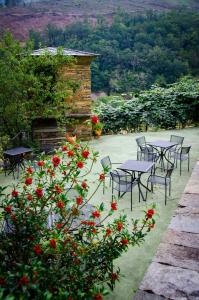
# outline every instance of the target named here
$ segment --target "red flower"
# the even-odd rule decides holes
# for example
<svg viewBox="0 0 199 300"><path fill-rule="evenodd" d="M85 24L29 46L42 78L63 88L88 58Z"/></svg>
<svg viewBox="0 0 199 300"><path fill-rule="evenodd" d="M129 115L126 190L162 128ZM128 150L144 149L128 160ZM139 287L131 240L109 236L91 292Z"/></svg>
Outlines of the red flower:
<svg viewBox="0 0 199 300"><path fill-rule="evenodd" d="M56 184L54 187L57 193L58 194L59 194L63 191L62 188L61 188Z"/></svg>
<svg viewBox="0 0 199 300"><path fill-rule="evenodd" d="M112 273L111 275L111 279L114 281L118 279L118 274L116 273Z"/></svg>
<svg viewBox="0 0 199 300"><path fill-rule="evenodd" d="M127 245L129 241L127 240L129 239L122 239L121 241L122 245Z"/></svg>
<svg viewBox="0 0 199 300"><path fill-rule="evenodd" d="M71 150L70 149L67 153L68 157L73 157L74 156L74 152Z"/></svg>
<svg viewBox="0 0 199 300"><path fill-rule="evenodd" d="M30 202L33 198L31 194L28 194L27 197L27 198Z"/></svg>
<svg viewBox="0 0 199 300"><path fill-rule="evenodd" d="M104 181L105 179L105 174L101 173L103 174L100 174L99 179L100 181Z"/></svg>
<svg viewBox="0 0 199 300"><path fill-rule="evenodd" d="M113 210L117 210L117 203L116 202L112 202L111 205L111 209Z"/></svg>
<svg viewBox="0 0 199 300"><path fill-rule="evenodd" d="M35 191L35 193L36 193L38 198L42 198L43 196L43 190L41 188L37 188Z"/></svg>
<svg viewBox="0 0 199 300"><path fill-rule="evenodd" d="M94 211L93 213L92 211L92 216L95 218L99 218L100 216L100 212L98 211Z"/></svg>
<svg viewBox="0 0 199 300"><path fill-rule="evenodd" d="M9 213L9 215L12 211L12 207L13 206L9 205L5 207L4 208L5 212Z"/></svg>
<svg viewBox="0 0 199 300"><path fill-rule="evenodd" d="M58 229L59 229L63 227L63 224L61 223L57 223L56 226Z"/></svg>
<svg viewBox="0 0 199 300"><path fill-rule="evenodd" d="M51 239L53 240L50 240L50 247L55 249L56 247L56 243L55 239Z"/></svg>
<svg viewBox="0 0 199 300"><path fill-rule="evenodd" d="M55 155L54 157L53 155L52 162L55 168L56 167L60 164L61 159L57 156Z"/></svg>
<svg viewBox="0 0 199 300"><path fill-rule="evenodd" d="M27 185L31 185L32 183L32 178L31 177L27 177L25 181L26 186Z"/></svg>
<svg viewBox="0 0 199 300"><path fill-rule="evenodd" d="M18 191L14 190L12 192L12 196L14 197L18 197L18 193L19 195Z"/></svg>
<svg viewBox="0 0 199 300"><path fill-rule="evenodd" d="M120 233L121 229L122 231L123 225L121 222L118 222L117 225L117 229Z"/></svg>
<svg viewBox="0 0 199 300"><path fill-rule="evenodd" d="M76 198L76 203L77 205L81 205L83 202L83 198L81 196Z"/></svg>
<svg viewBox="0 0 199 300"><path fill-rule="evenodd" d="M91 120L92 124L96 124L100 121L99 120L98 116L94 115L91 117Z"/></svg>
<svg viewBox="0 0 199 300"><path fill-rule="evenodd" d="M33 173L33 169L30 167L28 167L26 171L28 172L26 173L32 174Z"/></svg>
<svg viewBox="0 0 199 300"><path fill-rule="evenodd" d="M106 231L106 236L109 236L111 233L112 232L110 228L107 228Z"/></svg>
<svg viewBox="0 0 199 300"><path fill-rule="evenodd" d="M78 161L76 164L78 168L83 168L84 166L83 162L82 161Z"/></svg>
<svg viewBox="0 0 199 300"><path fill-rule="evenodd" d="M0 278L0 286L5 286L6 285L6 281L5 278L1 277Z"/></svg>
<svg viewBox="0 0 199 300"><path fill-rule="evenodd" d="M97 300L103 300L102 294L98 293L99 294L94 295L94 299Z"/></svg>
<svg viewBox="0 0 199 300"><path fill-rule="evenodd" d="M57 203L57 207L61 209L65 208L64 207L64 202L63 202L59 200Z"/></svg>
<svg viewBox="0 0 199 300"><path fill-rule="evenodd" d="M82 153L82 157L86 159L88 158L89 154L90 154L88 150L84 150Z"/></svg>
<svg viewBox="0 0 199 300"><path fill-rule="evenodd" d="M153 216L155 212L153 209L149 209L146 214L148 219L151 219Z"/></svg>
<svg viewBox="0 0 199 300"><path fill-rule="evenodd" d="M87 188L88 187L86 182L84 182L86 181L82 182L81 187L82 185L82 188L86 190Z"/></svg>
<svg viewBox="0 0 199 300"><path fill-rule="evenodd" d="M26 287L29 283L29 278L25 275L21 277L19 281L19 285L26 285Z"/></svg>
<svg viewBox="0 0 199 300"><path fill-rule="evenodd" d="M40 167L43 167L45 163L44 161L38 161L37 165Z"/></svg>
<svg viewBox="0 0 199 300"><path fill-rule="evenodd" d="M67 151L68 149L66 145L62 146L62 151Z"/></svg>
<svg viewBox="0 0 199 300"><path fill-rule="evenodd" d="M39 255L43 253L42 248L41 250L41 245L40 244L36 244L33 249L36 254Z"/></svg>

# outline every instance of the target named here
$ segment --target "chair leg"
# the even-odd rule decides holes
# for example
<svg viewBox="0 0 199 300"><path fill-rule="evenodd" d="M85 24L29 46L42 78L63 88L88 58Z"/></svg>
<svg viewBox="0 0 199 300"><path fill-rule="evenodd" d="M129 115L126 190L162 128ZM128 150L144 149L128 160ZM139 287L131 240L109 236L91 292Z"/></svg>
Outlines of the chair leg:
<svg viewBox="0 0 199 300"><path fill-rule="evenodd" d="M188 171L189 173L190 163L190 159L188 155Z"/></svg>
<svg viewBox="0 0 199 300"><path fill-rule="evenodd" d="M182 161L180 159L180 177L181 175L181 167Z"/></svg>
<svg viewBox="0 0 199 300"><path fill-rule="evenodd" d="M169 196L171 196L171 182L170 180L169 187Z"/></svg>
<svg viewBox="0 0 199 300"><path fill-rule="evenodd" d="M165 206L167 202L167 185L165 185Z"/></svg>

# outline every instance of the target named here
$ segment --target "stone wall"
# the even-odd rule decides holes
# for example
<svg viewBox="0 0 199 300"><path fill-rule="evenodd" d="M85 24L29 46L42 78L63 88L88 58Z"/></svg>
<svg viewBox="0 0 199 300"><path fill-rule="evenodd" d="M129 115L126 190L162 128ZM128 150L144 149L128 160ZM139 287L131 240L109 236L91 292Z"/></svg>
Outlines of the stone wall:
<svg viewBox="0 0 199 300"><path fill-rule="evenodd" d="M199 161L198 161L187 184L177 209L165 234L154 258L133 300L155 300L174 299L183 300L187 299L192 300L199 300Z"/></svg>
<svg viewBox="0 0 199 300"><path fill-rule="evenodd" d="M83 140L87 140L91 139L92 133L92 128L86 124L86 121L90 119L91 113L91 81L90 66L93 56L80 56L75 58L75 62L70 65L65 65L60 68L59 74L66 83L67 96L65 99L66 106L65 115L66 124L63 127L61 131L55 125L49 126L48 119L45 126L44 122L42 126L35 126L33 129L33 138L39 142L41 149L49 148L53 148L57 146L64 140L66 135L76 134L78 138ZM68 81L71 83L71 88L69 88Z"/></svg>

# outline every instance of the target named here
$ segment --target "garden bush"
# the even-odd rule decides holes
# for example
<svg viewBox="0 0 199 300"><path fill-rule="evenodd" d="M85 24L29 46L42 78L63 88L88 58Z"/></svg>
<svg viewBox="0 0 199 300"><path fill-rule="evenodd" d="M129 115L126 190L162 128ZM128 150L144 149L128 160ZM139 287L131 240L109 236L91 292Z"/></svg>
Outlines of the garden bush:
<svg viewBox="0 0 199 300"><path fill-rule="evenodd" d="M185 77L178 82L164 88L156 86L153 86L150 90L142 92L136 95L132 95L132 99L128 100L123 99L120 97L109 97L109 101L97 101L93 110L99 115L100 119L104 125L104 133L117 133L123 130L130 132L138 130L144 130L150 127L167 129L179 127L184 127L188 124L197 124L199 121L198 109L199 111L199 82L197 78Z"/></svg>
<svg viewBox="0 0 199 300"><path fill-rule="evenodd" d="M103 170L97 175L95 182L89 183L88 175L97 159L97 153L89 149L87 145L76 142L75 138L70 138L53 156L42 157L32 165L28 165L19 183L10 187L10 193L6 187L2 187L0 193L1 220L0 237L0 299L7 299L93 299L100 300L105 293L108 285L112 290L119 277L120 270L114 267L113 261L131 246L139 245L143 242L146 235L155 225L154 206L144 211L142 220L132 220L132 224L128 224L126 216L122 215L112 218L118 204L115 199L96 206L94 200L90 205L91 200L104 181L107 170Z"/></svg>

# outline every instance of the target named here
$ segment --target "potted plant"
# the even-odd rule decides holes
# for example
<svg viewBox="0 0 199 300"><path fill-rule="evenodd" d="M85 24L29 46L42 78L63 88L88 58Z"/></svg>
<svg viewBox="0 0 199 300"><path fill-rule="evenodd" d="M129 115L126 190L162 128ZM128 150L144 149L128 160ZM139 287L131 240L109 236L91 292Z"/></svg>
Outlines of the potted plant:
<svg viewBox="0 0 199 300"><path fill-rule="evenodd" d="M96 136L98 138L101 136L102 132L103 125L100 121L98 116L96 115L95 115L91 116L92 131L94 136Z"/></svg>
<svg viewBox="0 0 199 300"><path fill-rule="evenodd" d="M112 216L117 209L117 201L113 200L106 203L89 206L91 199L104 181L106 170L98 174L94 183L92 178L92 186L87 177L97 159L98 154L90 149L84 144L68 139L68 143L64 144L53 156L42 157L37 161L35 170L30 164L26 169L20 181L8 190L4 187L0 187L0 208L1 212L0 233L0 299L18 299L22 300L33 299L58 299L77 300L90 299L101 300L108 286L113 289L117 280L119 280L120 270L114 267L114 260L120 256L131 246L139 245L154 226L155 222L154 215L154 207L145 210L142 220L134 220L130 227L124 214L116 218ZM77 194L70 194L72 189ZM109 218L109 222L103 222Z"/></svg>

